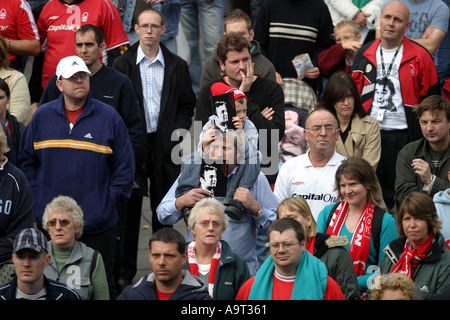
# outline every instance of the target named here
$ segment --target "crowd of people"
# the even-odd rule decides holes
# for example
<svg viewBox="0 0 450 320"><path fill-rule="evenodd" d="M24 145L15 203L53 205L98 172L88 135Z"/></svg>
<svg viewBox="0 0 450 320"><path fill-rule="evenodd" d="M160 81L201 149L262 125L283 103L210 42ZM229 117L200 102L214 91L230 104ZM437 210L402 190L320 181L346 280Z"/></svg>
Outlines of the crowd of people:
<svg viewBox="0 0 450 320"><path fill-rule="evenodd" d="M246 0L1 0L0 13L0 300L450 300L450 63L449 44L450 2L446 0ZM136 281L139 232L144 199L149 199L152 225L148 257L152 272ZM177 41L179 26L184 32L190 59L182 59ZM191 150L181 147L197 123L202 130L194 133ZM180 220L187 225L184 233L173 228ZM32 74L24 75L28 64Z"/></svg>

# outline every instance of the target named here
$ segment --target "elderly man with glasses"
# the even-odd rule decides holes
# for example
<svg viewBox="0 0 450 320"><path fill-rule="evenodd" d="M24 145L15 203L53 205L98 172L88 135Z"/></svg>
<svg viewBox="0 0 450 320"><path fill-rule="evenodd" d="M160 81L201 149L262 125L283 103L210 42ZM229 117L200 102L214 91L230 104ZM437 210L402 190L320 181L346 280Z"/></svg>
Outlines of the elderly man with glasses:
<svg viewBox="0 0 450 320"><path fill-rule="evenodd" d="M126 126L117 111L109 105L92 98L90 91L90 72L83 60L77 56L68 56L60 60L56 70L57 79L56 84L62 94L56 99L39 107L23 134L19 156L21 168L28 180L33 192L35 221L40 225L45 207L55 196L64 195L72 197L83 208L85 221L83 236L80 241L100 252L104 260L106 271L111 290L113 282L114 244L117 240L118 220L117 205L126 201L131 196L135 167L133 150ZM114 298L114 291L109 292Z"/></svg>
<svg viewBox="0 0 450 320"><path fill-rule="evenodd" d="M336 202L337 193L334 187L335 172L345 157L339 154L335 150L335 145L339 138L339 133L338 122L335 116L327 109L319 108L309 114L306 123L305 137L309 144L309 148L306 153L298 156L284 163L280 170L276 180L274 192L279 201L291 197L303 197L307 202L311 209L314 218L317 219L319 213L326 205Z"/></svg>

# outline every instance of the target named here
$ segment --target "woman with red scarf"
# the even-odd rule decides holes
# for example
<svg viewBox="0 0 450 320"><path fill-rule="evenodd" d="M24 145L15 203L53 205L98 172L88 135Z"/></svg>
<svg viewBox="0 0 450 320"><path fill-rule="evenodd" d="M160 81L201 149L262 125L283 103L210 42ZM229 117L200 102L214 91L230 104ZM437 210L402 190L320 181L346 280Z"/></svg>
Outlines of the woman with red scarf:
<svg viewBox="0 0 450 320"><path fill-rule="evenodd" d="M401 273L406 275L414 281L415 285L415 293L422 299L434 299L438 296L444 296L450 294L450 254L449 249L445 246L444 239L439 230L441 226L433 200L428 194L417 192L413 192L404 198L400 206L398 213L397 222L400 234L399 238L391 242L386 249L386 254L380 264L382 274L387 273Z"/></svg>
<svg viewBox="0 0 450 320"><path fill-rule="evenodd" d="M303 198L299 197L287 198L281 201L277 208L277 218L291 218L298 221L302 225L305 234L306 250L319 259L327 266L329 276L337 282L344 295L346 300L359 300L361 296L359 290L355 273L353 267L353 261L348 252L343 246L350 244L347 237L339 236L330 236L329 234L317 232L317 226L312 214L309 206Z"/></svg>
<svg viewBox="0 0 450 320"><path fill-rule="evenodd" d="M335 175L335 182L337 189L339 203L326 206L319 214L317 224L319 232L325 232L331 235L347 236L351 244L347 248L353 260L354 269L357 275L359 288L364 297L372 276L378 269L378 265L384 255L383 249L392 241L397 238L397 232L394 217L379 207L382 202L380 185L372 167L367 161L359 157L352 157L342 162ZM372 228L379 225L381 228Z"/></svg>
<svg viewBox="0 0 450 320"><path fill-rule="evenodd" d="M194 239L193 241L187 244L188 260L184 266L192 274L202 278L207 285L211 297L215 300L234 300L240 288L250 277L250 273L246 262L237 254L233 252L227 243L220 239L228 224L228 220L225 214L223 205L217 200L211 197L207 197L199 201L191 210L188 221L188 226Z"/></svg>

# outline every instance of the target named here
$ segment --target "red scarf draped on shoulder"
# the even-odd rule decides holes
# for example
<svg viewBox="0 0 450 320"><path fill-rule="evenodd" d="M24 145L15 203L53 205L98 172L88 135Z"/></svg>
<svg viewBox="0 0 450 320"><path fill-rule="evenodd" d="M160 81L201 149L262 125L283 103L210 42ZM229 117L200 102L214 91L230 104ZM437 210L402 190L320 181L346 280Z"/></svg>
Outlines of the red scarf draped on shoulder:
<svg viewBox="0 0 450 320"><path fill-rule="evenodd" d="M369 256L371 231L373 216L375 206L372 204L366 203L356 227L350 242L350 250L349 252L353 260L354 268L357 276L364 275L365 273L365 267ZM346 220L348 209L348 203L344 200L339 205L334 213L326 232L331 235L339 235Z"/></svg>
<svg viewBox="0 0 450 320"><path fill-rule="evenodd" d="M403 254L397 262L392 269L390 273L401 273L407 275L410 279L415 270L419 263L425 259L427 255L431 252L433 245L434 235L432 232L428 237L417 249L413 249L411 243L408 239L405 243Z"/></svg>
<svg viewBox="0 0 450 320"><path fill-rule="evenodd" d="M213 297L214 282L215 280L216 272L219 262L220 262L222 245L219 240L218 242L213 257L211 261L208 280L208 290L211 297ZM196 257L195 248L195 239L189 245L187 250L188 254L188 258L190 273L197 276L199 275L198 262Z"/></svg>

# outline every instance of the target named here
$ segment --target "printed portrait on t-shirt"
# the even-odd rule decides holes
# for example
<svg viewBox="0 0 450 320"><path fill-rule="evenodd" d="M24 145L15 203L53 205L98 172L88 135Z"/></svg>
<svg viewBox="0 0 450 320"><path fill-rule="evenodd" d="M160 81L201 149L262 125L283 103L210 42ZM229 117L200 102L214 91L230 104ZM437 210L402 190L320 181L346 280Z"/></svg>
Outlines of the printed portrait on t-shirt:
<svg viewBox="0 0 450 320"><path fill-rule="evenodd" d="M211 196L225 196L226 194L227 177L224 174L224 168L223 170L224 165L219 163L214 163L216 162L210 164L203 161L200 173L200 187L205 190L211 192Z"/></svg>

